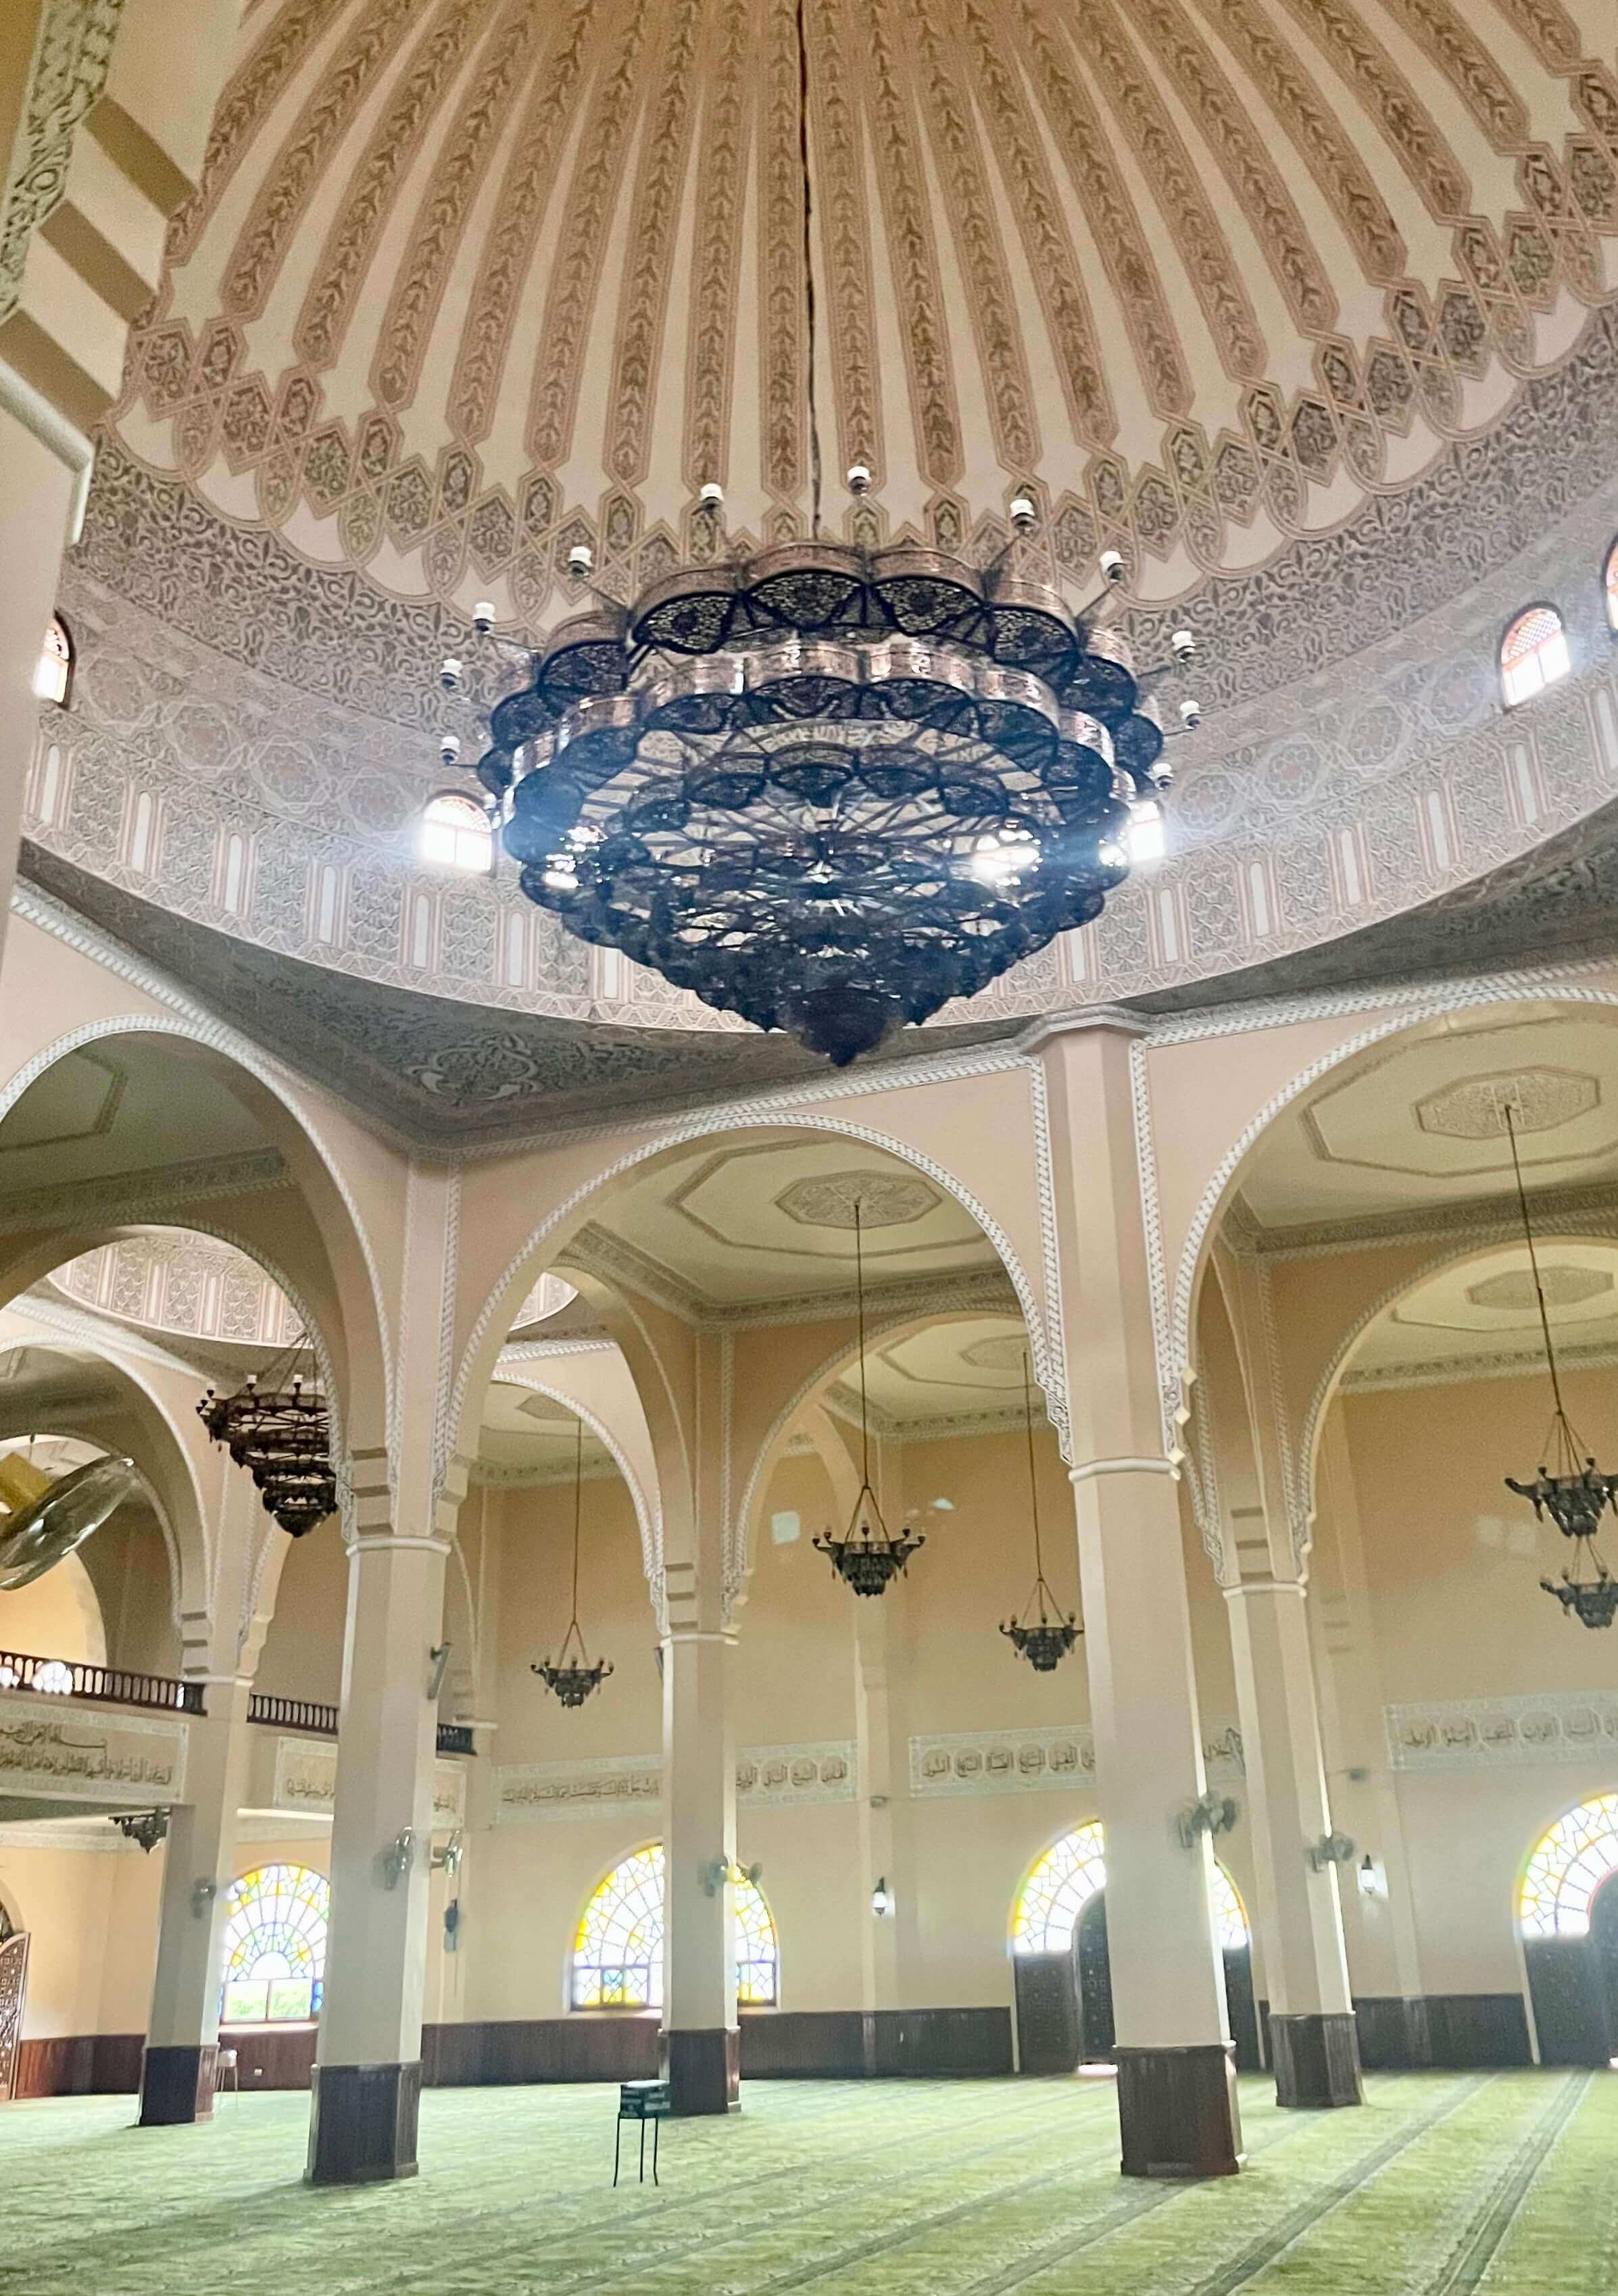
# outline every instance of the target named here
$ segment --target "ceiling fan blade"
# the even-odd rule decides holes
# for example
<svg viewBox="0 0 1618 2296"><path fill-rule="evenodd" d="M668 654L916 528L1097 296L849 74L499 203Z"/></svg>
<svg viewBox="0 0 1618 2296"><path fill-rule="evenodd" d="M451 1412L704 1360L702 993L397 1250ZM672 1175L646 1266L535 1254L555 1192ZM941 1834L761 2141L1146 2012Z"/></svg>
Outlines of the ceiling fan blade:
<svg viewBox="0 0 1618 2296"><path fill-rule="evenodd" d="M50 1485L49 1488L19 1511L0 1519L0 1590L12 1591L40 1577L85 1541L136 1488L139 1479L131 1459L109 1456L92 1461Z"/></svg>

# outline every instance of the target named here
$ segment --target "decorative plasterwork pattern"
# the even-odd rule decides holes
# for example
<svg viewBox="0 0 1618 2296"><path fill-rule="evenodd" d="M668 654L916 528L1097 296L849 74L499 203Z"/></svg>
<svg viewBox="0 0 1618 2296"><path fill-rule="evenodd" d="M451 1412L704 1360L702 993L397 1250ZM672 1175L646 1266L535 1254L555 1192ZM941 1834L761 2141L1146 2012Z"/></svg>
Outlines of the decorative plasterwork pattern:
<svg viewBox="0 0 1618 2296"><path fill-rule="evenodd" d="M218 1241L187 1234L127 1237L83 1255L55 1273L51 1283L70 1298L92 1309L152 1329L201 1339L284 1349L297 1340L300 1328L287 1297L257 1264Z"/></svg>
<svg viewBox="0 0 1618 2296"><path fill-rule="evenodd" d="M609 1757L499 1767L496 1773L496 1824L563 1822L608 1816L656 1821L661 1808L662 1767L661 1757ZM851 1742L817 1742L740 1749L735 1759L738 1802L748 1808L802 1807L850 1802L855 1795L855 1749Z"/></svg>
<svg viewBox="0 0 1618 2296"><path fill-rule="evenodd" d="M1170 0L1091 5L1080 33L1052 0L917 20L885 4L860 20L857 65L839 9L809 12L810 139L829 327L821 378L838 438L877 465L883 497L845 512L849 539L879 537L889 519L949 547L977 537L1014 486L1050 478L1049 558L1078 571L1114 542L1160 594L1327 528L1488 425L1606 294L1618 206L1618 86L1566 24L1503 22L1466 51L1461 102L1474 115L1464 167L1450 146L1457 68L1448 14L1405 12L1397 61L1375 34L1384 12L1343 0L1294 25L1247 0L1220 9L1217 39ZM294 0L259 33L216 119L202 187L171 240L166 287L131 359L124 430L212 497L297 535L310 556L368 567L378 589L415 597L494 591L530 618L554 613L569 544L591 540L606 586L654 578L690 540L697 472L730 485L735 526L771 542L803 532L805 339L801 291L798 82L791 7L770 5L751 28L727 6L561 8L541 30L528 10L446 5L415 39L403 0ZM895 312L896 388L879 392L873 306L880 279ZM707 324L668 341L670 280L701 281ZM965 468L990 474L977 504L957 491ZM740 324L739 279L755 281L756 320ZM754 399L743 453L732 410ZM1107 299L1093 308L1094 246Z"/></svg>
<svg viewBox="0 0 1618 2296"><path fill-rule="evenodd" d="M12 1796L147 1807L180 1800L184 1798L189 1725L183 1718L154 1718L109 1711L106 1708L62 1697L12 1692L0 1694L0 1786Z"/></svg>
<svg viewBox="0 0 1618 2296"><path fill-rule="evenodd" d="M1515 1197L1494 1197L1441 1207L1418 1207L1406 1212L1266 1230L1249 1218L1231 1234L1231 1211L1227 1211L1221 1233L1226 1243L1235 1243L1243 1254L1282 1260L1334 1256L1409 1242L1477 1242L1480 1245L1520 1234L1521 1221ZM1606 1234L1618 1220L1618 1186L1604 1185L1536 1190L1531 1198L1535 1222L1543 1219L1560 1233L1574 1234L1587 1222L1591 1233Z"/></svg>
<svg viewBox="0 0 1618 2296"><path fill-rule="evenodd" d="M1489 1700L1392 1704L1384 1714L1390 1763L1396 1771L1437 1772L1513 1767L1536 1764L1618 1759L1618 1693L1556 1693Z"/></svg>
<svg viewBox="0 0 1618 2296"><path fill-rule="evenodd" d="M1092 1733L1086 1725L1031 1729L969 1732L913 1736L909 1741L909 1792L916 1798L1073 1791L1094 1782L1096 1761ZM1224 1784L1243 1775L1240 1734L1230 1727L1210 1737L1203 1750L1210 1779Z"/></svg>
<svg viewBox="0 0 1618 2296"><path fill-rule="evenodd" d="M40 12L32 63L0 195L0 322L12 311L21 295L31 238L64 198L76 132L105 86L125 0L47 0Z"/></svg>
<svg viewBox="0 0 1618 2296"><path fill-rule="evenodd" d="M7 1193L0 1201L0 1232L53 1226L68 1229L162 1222L166 1216L177 1218L187 1206L221 1198L291 1187L294 1185L278 1151L268 1150L173 1163L151 1171Z"/></svg>
<svg viewBox="0 0 1618 2296"><path fill-rule="evenodd" d="M1340 1382L1341 1392L1368 1393L1510 1377L1543 1375L1545 1357L1541 1347L1442 1357L1350 1370ZM1565 1339L1557 1346L1558 1369L1605 1369L1618 1364L1618 1344L1569 1345Z"/></svg>
<svg viewBox="0 0 1618 2296"><path fill-rule="evenodd" d="M240 664L222 653L218 603L267 579L259 568L231 571L239 538L196 530L176 517L120 515L111 529L118 566L87 556L63 594L80 648L74 709L48 711L24 797L27 835L42 852L101 882L101 913L131 933L130 898L329 976L301 993L316 1037L325 1030L407 1076L423 1116L500 1115L570 1088L633 1094L694 1062L764 1083L803 1062L615 955L586 950L520 895L514 879L422 867L413 848L419 808L443 783L431 724L400 725L392 695L365 684L347 609L334 619L358 685L333 697L292 697L264 626L282 609L278 586L247 612L258 649ZM1246 662L1187 751L1173 801L1170 857L1120 890L1100 919L929 1024L929 1032L1009 1023L1078 1001L1168 995L1398 919L1523 859L1618 795L1618 695L1597 573L1618 517L1618 483L1611 482L1553 527L1532 531L1511 567L1476 586L1474 563L1455 570L1461 594L1378 636L1369 651L1318 653L1279 695L1266 692L1264 660ZM1576 675L1526 709L1500 715L1495 653L1500 626L1524 595L1556 596L1568 621ZM238 967L169 930L162 960L187 969L207 961L237 1003L275 1001L275 969ZM357 980L484 1008L475 1020L373 998L359 1021L339 1015ZM377 631L378 664L431 663L462 635ZM1505 516L1469 467L1464 493L1442 497L1448 521ZM1265 630L1318 587L1312 574L1252 604ZM1241 616L1217 635L1204 628L1208 678L1226 677L1219 647L1243 640ZM1618 409L1618 355L1589 385ZM1400 567L1428 556L1428 539L1400 529ZM1324 569L1312 633L1318 646L1335 604ZM198 585L197 639L180 625L190 583ZM1596 451L1618 468L1618 412Z"/></svg>

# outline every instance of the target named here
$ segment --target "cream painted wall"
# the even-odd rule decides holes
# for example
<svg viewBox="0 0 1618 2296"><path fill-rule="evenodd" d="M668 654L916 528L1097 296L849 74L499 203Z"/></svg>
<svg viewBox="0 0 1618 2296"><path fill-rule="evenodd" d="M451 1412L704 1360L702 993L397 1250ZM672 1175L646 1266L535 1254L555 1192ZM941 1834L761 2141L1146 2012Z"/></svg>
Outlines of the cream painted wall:
<svg viewBox="0 0 1618 2296"><path fill-rule="evenodd" d="M275 1608L255 1678L255 1686L264 1693L334 1704L340 1700L348 1591L348 1562L335 1521L300 1538L289 1542L281 1573Z"/></svg>
<svg viewBox="0 0 1618 2296"><path fill-rule="evenodd" d="M23 2033L28 2039L103 2031L103 1972L109 1948L111 1913L124 1854L21 1848L0 1834L0 1886L16 1924L30 1932L29 1959ZM147 1936L148 1990L155 1934L154 1926Z"/></svg>
<svg viewBox="0 0 1618 2296"><path fill-rule="evenodd" d="M0 1592L0 1648L24 1655L54 1657L69 1662L105 1663L107 1654L105 1632L94 1586L79 1556L70 1554L43 1577L15 1591Z"/></svg>

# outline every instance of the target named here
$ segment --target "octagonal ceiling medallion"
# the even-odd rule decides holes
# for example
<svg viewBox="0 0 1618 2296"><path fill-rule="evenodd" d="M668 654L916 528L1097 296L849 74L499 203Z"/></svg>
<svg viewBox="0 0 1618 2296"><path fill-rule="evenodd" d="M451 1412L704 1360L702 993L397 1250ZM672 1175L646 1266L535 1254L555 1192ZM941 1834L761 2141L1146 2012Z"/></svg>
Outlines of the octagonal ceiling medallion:
<svg viewBox="0 0 1618 2296"><path fill-rule="evenodd" d="M792 1183L774 1199L776 1207L790 1218L808 1227L853 1231L857 1205L863 1230L908 1225L936 1209L942 1200L938 1190L917 1176L854 1171L808 1176Z"/></svg>
<svg viewBox="0 0 1618 2296"><path fill-rule="evenodd" d="M1602 1097L1599 1079L1584 1072L1559 1068L1536 1067L1474 1076L1441 1088L1416 1103L1417 1124L1426 1133L1474 1142L1507 1137L1507 1110L1511 1109L1518 1136L1553 1130L1597 1108Z"/></svg>
<svg viewBox="0 0 1618 2296"><path fill-rule="evenodd" d="M1599 1268L1552 1266L1541 1269L1541 1281L1548 1307L1556 1308L1575 1307L1614 1290L1613 1274ZM1532 1275L1527 1268L1507 1270L1468 1287L1465 1297L1476 1307L1492 1310L1533 1311L1537 1304Z"/></svg>

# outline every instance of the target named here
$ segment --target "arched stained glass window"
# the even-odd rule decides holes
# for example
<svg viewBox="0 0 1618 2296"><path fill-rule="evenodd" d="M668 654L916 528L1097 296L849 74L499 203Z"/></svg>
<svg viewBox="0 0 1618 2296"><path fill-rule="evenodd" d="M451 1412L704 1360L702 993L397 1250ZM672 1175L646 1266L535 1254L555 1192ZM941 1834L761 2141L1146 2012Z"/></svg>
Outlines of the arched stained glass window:
<svg viewBox="0 0 1618 2296"><path fill-rule="evenodd" d="M1031 1873L1015 1906L1013 1926L1014 1950L1021 1954L1062 1953L1071 1949L1076 1924L1087 1901L1106 1883L1102 1826L1092 1822L1055 1843ZM1212 1904L1219 1941L1223 1949L1239 1949L1249 1944L1249 1927L1240 1897L1224 1867L1215 1864Z"/></svg>
<svg viewBox="0 0 1618 2296"><path fill-rule="evenodd" d="M431 800L423 813L417 845L422 858L427 862L468 871L487 871L491 856L491 831L486 812L474 800L456 793L446 793Z"/></svg>
<svg viewBox="0 0 1618 2296"><path fill-rule="evenodd" d="M1525 1937L1581 1937L1589 1934L1590 1906L1598 1890L1618 1871L1618 1792L1608 1792L1580 1805L1557 1820L1536 1846L1523 1878L1519 1898L1519 1925Z"/></svg>
<svg viewBox="0 0 1618 2296"><path fill-rule="evenodd" d="M75 656L70 636L60 616L54 616L48 626L34 676L34 693L38 699L65 708L69 699Z"/></svg>
<svg viewBox="0 0 1618 2296"><path fill-rule="evenodd" d="M1554 607L1541 603L1524 610L1510 624L1500 644L1500 670L1503 697L1507 707L1514 707L1535 696L1547 686L1566 676L1572 666L1563 619Z"/></svg>
<svg viewBox="0 0 1618 2296"><path fill-rule="evenodd" d="M224 2023L304 2021L319 2015L330 1907L330 1884L322 1874L303 1866L277 1863L253 1869L234 1882L226 1896L226 1950L221 2014Z"/></svg>
<svg viewBox="0 0 1618 2296"><path fill-rule="evenodd" d="M579 1926L572 1954L571 2001L573 2008L661 2008L663 1989L664 1854L661 1844L653 1844L633 1854L610 1873L593 1893ZM778 1999L778 1945L773 1918L760 1892L751 1883L738 1883L734 1890L739 2002L770 2006Z"/></svg>
<svg viewBox="0 0 1618 2296"><path fill-rule="evenodd" d="M1615 538L1608 551L1604 571L1604 585L1608 623L1614 631L1618 631L1618 538Z"/></svg>

